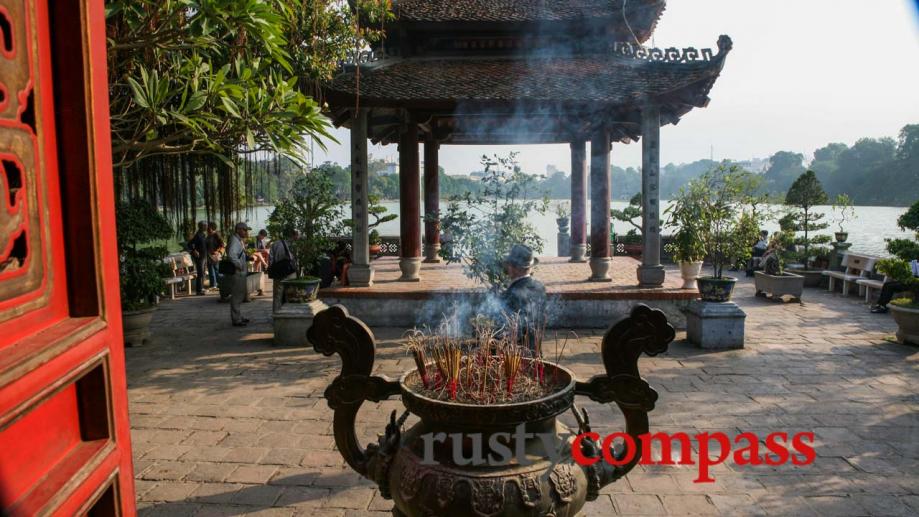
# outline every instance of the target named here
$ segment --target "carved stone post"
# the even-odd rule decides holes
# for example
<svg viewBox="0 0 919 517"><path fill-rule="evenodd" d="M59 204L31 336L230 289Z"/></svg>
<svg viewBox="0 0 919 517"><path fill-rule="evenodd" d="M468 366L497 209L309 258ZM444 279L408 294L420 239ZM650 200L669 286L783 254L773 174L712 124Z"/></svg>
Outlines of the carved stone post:
<svg viewBox="0 0 919 517"><path fill-rule="evenodd" d="M642 223L643 245L642 263L637 272L640 287L662 287L665 277L665 271L660 262L661 251L659 186L660 166L660 112L658 106L646 106L642 111Z"/></svg>
<svg viewBox="0 0 919 517"><path fill-rule="evenodd" d="M587 184L587 177L588 171L587 166L586 143L585 139L570 143L571 161L571 221L570 262L586 262L587 244L586 236Z"/></svg>
<svg viewBox="0 0 919 517"><path fill-rule="evenodd" d="M441 262L439 251L441 247L440 242L439 203L440 194L439 189L439 162L438 158L439 143L430 137L425 140L424 149L425 164L424 169L424 199L425 229L425 246L424 250L426 263L437 263Z"/></svg>
<svg viewBox="0 0 919 517"><path fill-rule="evenodd" d="M352 218L355 225L352 229L352 263L348 271L349 285L356 287L368 287L372 285L374 273L370 260L369 249L369 215L368 211L369 203L369 184L367 142L367 109L359 109L352 121L351 134L351 200Z"/></svg>
<svg viewBox="0 0 919 517"><path fill-rule="evenodd" d="M420 173L419 175L418 128L414 115L409 112L405 129L401 136L399 147L400 169L400 232L401 244L400 267L402 274L399 281L420 282L421 250Z"/></svg>
<svg viewBox="0 0 919 517"><path fill-rule="evenodd" d="M610 165L610 157L611 145L608 131L604 128L594 132L591 141L591 165L590 176L591 198L591 251L590 266L592 274L589 280L607 282L611 281L609 274L611 258L610 232L611 228L610 215L611 204Z"/></svg>

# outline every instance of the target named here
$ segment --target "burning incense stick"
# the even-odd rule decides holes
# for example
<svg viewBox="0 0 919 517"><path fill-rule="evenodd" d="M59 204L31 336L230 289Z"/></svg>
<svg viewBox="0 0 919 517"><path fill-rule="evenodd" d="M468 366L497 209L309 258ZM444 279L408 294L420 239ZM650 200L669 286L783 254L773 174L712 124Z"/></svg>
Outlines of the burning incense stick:
<svg viewBox="0 0 919 517"><path fill-rule="evenodd" d="M521 360L521 353L518 347L508 347L503 352L503 362L502 364L506 381L508 394L510 395L513 391L513 385L520 368Z"/></svg>

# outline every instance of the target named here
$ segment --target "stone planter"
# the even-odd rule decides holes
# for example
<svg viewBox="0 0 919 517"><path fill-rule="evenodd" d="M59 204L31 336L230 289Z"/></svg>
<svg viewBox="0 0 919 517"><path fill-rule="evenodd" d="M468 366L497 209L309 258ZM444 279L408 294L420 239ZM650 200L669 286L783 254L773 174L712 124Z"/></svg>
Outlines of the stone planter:
<svg viewBox="0 0 919 517"><path fill-rule="evenodd" d="M790 273L785 273L781 275L770 275L760 271L755 271L755 287L757 296L761 296L771 295L773 300L782 299L783 296L790 296L795 300L800 301L803 290L805 279L803 276Z"/></svg>
<svg viewBox="0 0 919 517"><path fill-rule="evenodd" d="M697 279L700 275L703 264L702 260L697 262L680 262L680 266L681 276L684 282L681 288L684 289L697 289Z"/></svg>
<svg viewBox="0 0 919 517"><path fill-rule="evenodd" d="M823 269L786 268L786 271L804 277L804 287L819 287L824 280Z"/></svg>
<svg viewBox="0 0 919 517"><path fill-rule="evenodd" d="M469 404L431 399L413 390L408 380L419 374L413 367L398 380L372 375L376 341L368 328L339 305L319 314L308 335L316 351L328 356L338 352L343 362L342 372L325 391L325 396L334 413L333 428L337 448L353 470L377 484L382 498L394 500L393 515L411 517L436 516L535 516L574 517L588 500L598 499L602 487L627 474L642 459L642 447L638 446L631 461L615 467L602 460L583 467L573 460L567 434L588 432L589 422L580 415L578 429L569 429L555 419L571 410L577 395L587 396L597 404L615 403L623 413L627 432L639 443L639 435L649 432L648 414L653 408L658 394L639 376L638 359L642 352L654 355L665 351L675 334L662 312L640 305L607 332L602 343L603 362L608 371L585 382L577 382L572 372L554 363L544 363L545 379L553 379L555 390L536 400L502 404ZM364 401L375 403L398 396L407 410L397 420L397 410L392 412L384 434L364 449L355 434L356 417ZM525 450L529 466L512 461L477 464L455 462L452 450L455 444L467 458L474 450L491 459L500 449L491 450L492 438L499 433L510 451ZM600 444L588 437L581 450L587 458L601 458ZM409 412L421 421L406 431L401 429ZM425 442L435 443L439 432L449 433L444 443L425 448ZM561 453L556 462L551 461L546 447ZM533 436L515 432L524 428Z"/></svg>
<svg viewBox="0 0 919 517"><path fill-rule="evenodd" d="M232 292L232 281L233 275L224 275L218 278L219 298L218 302L227 302ZM247 272L247 293L253 293L259 290L261 283L263 272Z"/></svg>
<svg viewBox="0 0 919 517"><path fill-rule="evenodd" d="M285 289L284 298L288 303L294 304L311 302L317 300L321 279L313 277L303 277L281 281L282 289Z"/></svg>
<svg viewBox="0 0 919 517"><path fill-rule="evenodd" d="M896 334L898 342L905 344L910 344L919 346L919 309L903 307L892 304L889 305L890 312L898 326L898 330Z"/></svg>
<svg viewBox="0 0 919 517"><path fill-rule="evenodd" d="M156 310L157 306L152 307L135 311L122 311L122 320L124 341L126 346L141 346L150 336L149 327Z"/></svg>
<svg viewBox="0 0 919 517"><path fill-rule="evenodd" d="M698 287L702 301L715 302L727 302L731 300L732 293L737 280L736 278L726 276L720 279L706 276L697 278Z"/></svg>

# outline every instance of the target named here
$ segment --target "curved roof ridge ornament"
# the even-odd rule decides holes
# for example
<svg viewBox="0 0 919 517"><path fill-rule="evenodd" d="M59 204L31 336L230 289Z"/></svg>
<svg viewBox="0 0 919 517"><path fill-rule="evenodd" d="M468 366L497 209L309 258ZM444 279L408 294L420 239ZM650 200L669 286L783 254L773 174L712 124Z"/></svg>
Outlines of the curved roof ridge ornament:
<svg viewBox="0 0 919 517"><path fill-rule="evenodd" d="M675 47L671 47L664 49L635 44L628 41L613 43L612 50L615 55L627 58L636 59L652 62L679 63L704 62L723 59L732 49L733 43L730 37L726 35L720 35L717 44L718 51L716 55L711 48L697 49L693 47L686 47L681 50Z"/></svg>

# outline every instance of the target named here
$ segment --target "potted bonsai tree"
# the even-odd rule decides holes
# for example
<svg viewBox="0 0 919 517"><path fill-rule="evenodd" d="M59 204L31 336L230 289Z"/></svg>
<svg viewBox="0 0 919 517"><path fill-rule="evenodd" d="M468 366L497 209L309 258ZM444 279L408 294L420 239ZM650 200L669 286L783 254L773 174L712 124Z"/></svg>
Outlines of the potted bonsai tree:
<svg viewBox="0 0 919 517"><path fill-rule="evenodd" d="M368 224L370 252L371 258L381 254L382 239L377 228L384 223L397 219L398 214L387 214L388 209L380 204L380 200L378 195L368 195L368 215L374 220ZM353 232L354 222L352 219L347 219L342 223L347 227L352 228Z"/></svg>
<svg viewBox="0 0 919 517"><path fill-rule="evenodd" d="M632 227L623 235L617 239L618 243L622 244L625 254L631 256L641 256L643 250L642 241L641 213L642 199L640 191L632 197L626 207L620 210L616 209L611 209L611 218L617 221L627 223Z"/></svg>
<svg viewBox="0 0 919 517"><path fill-rule="evenodd" d="M173 231L168 221L152 205L142 200L135 200L128 202L120 202L116 209L118 246L120 261L120 288L124 339L126 344L139 346L149 337L149 326L157 306L157 300L166 287L164 279L169 273L168 266L162 261L167 253L165 247L153 245L157 241L162 241L173 236Z"/></svg>
<svg viewBox="0 0 919 517"><path fill-rule="evenodd" d="M835 198L832 209L836 215L836 221L839 229L835 234L835 238L837 242L845 242L848 237L848 233L845 229L845 223L856 218L854 207L851 198L846 194L840 194Z"/></svg>
<svg viewBox="0 0 919 517"><path fill-rule="evenodd" d="M730 300L737 279L724 274L725 266L747 261L752 254L752 245L758 237L760 225L759 216L748 207L756 182L752 174L735 165L720 165L713 170L690 183L687 195L698 201L700 210L697 228L706 252L712 263L713 275L698 277L698 287L703 301L725 302Z"/></svg>
<svg viewBox="0 0 919 517"><path fill-rule="evenodd" d="M895 257L878 261L876 269L890 280L898 282L903 286L907 296L893 300L889 305L890 310L898 326L897 339L902 343L910 343L919 345L919 277L919 245L919 202L915 202L907 212L898 218L898 226L904 230L908 229L915 232L915 240L895 239L887 241L887 251Z"/></svg>
<svg viewBox="0 0 919 517"><path fill-rule="evenodd" d="M804 234L795 238L794 243L801 250L797 257L802 267L790 269L805 277L805 286L817 286L821 282L823 269L812 268L818 257L828 265L828 260L822 259L829 254L829 250L824 245L830 243L830 237L826 235L815 235L815 233L828 228L828 224L822 221L824 217L824 213L814 212L814 207L828 203L828 197L813 171L808 170L796 179L786 194L785 204L791 208L788 217L794 231Z"/></svg>
<svg viewBox="0 0 919 517"><path fill-rule="evenodd" d="M778 232L772 239L762 259L763 271L754 271L756 295L761 296L771 295L773 300L784 300L785 295L800 301L804 285L804 277L784 271L784 256L788 240L784 233Z"/></svg>
<svg viewBox="0 0 919 517"><path fill-rule="evenodd" d="M691 194L695 191L691 190L681 190L672 206L667 209L668 218L666 226L676 229L671 238L671 242L665 245L665 249L680 266L681 274L684 282L682 289L697 289L697 284L696 280L700 275L705 255L705 248L699 225L702 209L702 203Z"/></svg>

